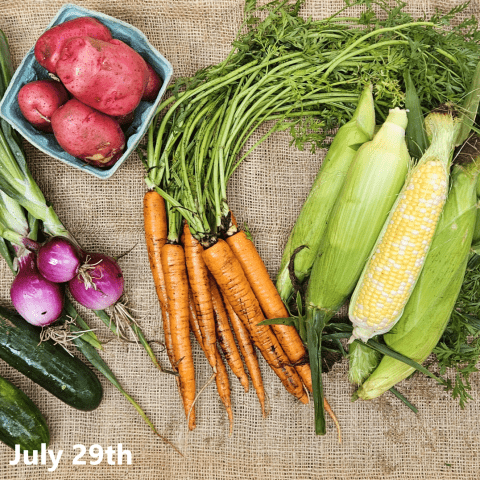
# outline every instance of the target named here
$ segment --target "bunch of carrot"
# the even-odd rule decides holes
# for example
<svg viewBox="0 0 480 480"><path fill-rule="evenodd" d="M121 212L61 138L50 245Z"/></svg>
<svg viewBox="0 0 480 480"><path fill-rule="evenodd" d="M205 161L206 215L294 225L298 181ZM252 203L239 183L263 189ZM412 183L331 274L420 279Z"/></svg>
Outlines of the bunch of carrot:
<svg viewBox="0 0 480 480"><path fill-rule="evenodd" d="M311 374L303 344L294 327L282 325L258 325L266 318L288 317L287 312L254 245L233 221L223 238L217 238L207 249L195 238L186 222L178 229L179 217L175 208L166 208L163 197L154 189L147 192L144 198L145 231L150 264L162 312L166 349L172 367L179 372L178 381L189 428L195 428L195 408L196 390L190 330L194 334L212 368L219 395L227 411L232 432L233 418L229 378L219 347L227 363L246 391L249 389L249 380L242 360L242 356L259 400L263 415L267 415L265 392L254 345L257 347L290 393L304 403L308 402L307 389L311 391Z"/></svg>
<svg viewBox="0 0 480 480"><path fill-rule="evenodd" d="M228 376L217 343L228 364L243 386L248 390L248 378L241 358L242 354L264 414L266 416L265 393L254 346L258 349L289 392L303 403L309 403L308 391L312 389L310 368L303 343L294 327L283 325L262 325L263 320L290 316L287 311L253 243L238 228L226 201L226 184L239 162L236 155L250 133L241 129L234 135L238 109L249 112L249 102L241 100L249 90L229 87L219 93L214 90L207 96L204 85L168 99L158 109L159 113L149 129L146 164L148 174L146 180L149 190L145 196L145 229L150 262L162 310L165 341L171 364L179 372L179 385L190 429L195 427L195 404L196 393L192 353L189 332L193 331L203 350L215 376L218 391L232 422L232 411ZM254 82L255 74L246 81L253 87L252 96L259 87ZM162 117L159 112L176 100Z"/></svg>

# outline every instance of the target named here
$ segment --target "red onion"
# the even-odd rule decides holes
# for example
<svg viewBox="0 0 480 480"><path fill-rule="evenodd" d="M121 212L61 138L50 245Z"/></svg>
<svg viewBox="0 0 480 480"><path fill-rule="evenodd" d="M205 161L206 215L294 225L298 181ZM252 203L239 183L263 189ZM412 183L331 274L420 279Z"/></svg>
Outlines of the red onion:
<svg viewBox="0 0 480 480"><path fill-rule="evenodd" d="M78 272L81 262L81 254L78 248L69 240L65 237L56 236L51 238L39 248L37 255L37 266L40 273L49 281L57 283L62 283L70 281Z"/></svg>
<svg viewBox="0 0 480 480"><path fill-rule="evenodd" d="M64 303L64 297L61 285L56 283L50 282L41 275L37 268L35 254L32 252L28 252L18 258L19 264L19 271L11 286L10 294L13 305L20 315L28 322L37 326L46 326L54 322L61 315Z"/></svg>
<svg viewBox="0 0 480 480"><path fill-rule="evenodd" d="M75 300L85 307L95 310L103 310L118 301L122 294L124 286L124 280L122 272L118 264L114 258L106 255L95 253L85 254L85 264L80 267L79 272L68 284L70 291Z"/></svg>

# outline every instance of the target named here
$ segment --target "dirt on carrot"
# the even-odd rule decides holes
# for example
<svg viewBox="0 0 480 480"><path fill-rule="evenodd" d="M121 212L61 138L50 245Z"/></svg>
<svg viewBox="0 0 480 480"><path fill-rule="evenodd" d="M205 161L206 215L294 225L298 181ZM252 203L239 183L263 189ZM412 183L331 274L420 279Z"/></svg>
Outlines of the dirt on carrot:
<svg viewBox="0 0 480 480"><path fill-rule="evenodd" d="M166 285L161 260L161 249L166 243L168 227L164 200L156 191L147 191L144 196L143 205L145 237L149 261L154 283L161 309L166 351L172 367L175 368L175 362L168 313Z"/></svg>
<svg viewBox="0 0 480 480"><path fill-rule="evenodd" d="M258 360L251 337L247 329L236 313L234 311L227 299L223 297L228 316L230 320L233 330L238 341L239 347L242 354L253 385L260 403L263 416L266 417L269 413L266 407L266 396Z"/></svg>
<svg viewBox="0 0 480 480"><path fill-rule="evenodd" d="M230 435L233 431L233 413L231 401L231 392L227 369L226 368L222 358L217 348L215 348L216 366L217 371L215 377L218 393L222 402L224 405L229 419L230 427ZM196 310L191 292L190 291L189 300L189 315L190 327L197 341L205 354L204 344Z"/></svg>

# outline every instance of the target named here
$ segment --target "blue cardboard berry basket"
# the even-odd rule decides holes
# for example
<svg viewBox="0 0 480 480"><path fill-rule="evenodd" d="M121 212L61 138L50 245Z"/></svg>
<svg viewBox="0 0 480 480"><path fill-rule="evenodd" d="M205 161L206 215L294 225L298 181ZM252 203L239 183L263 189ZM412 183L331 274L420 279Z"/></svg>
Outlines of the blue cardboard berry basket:
<svg viewBox="0 0 480 480"><path fill-rule="evenodd" d="M104 14L71 4L64 4L47 28L47 30L57 25L76 18L88 16L96 18L109 28L113 37L126 43L141 55L153 68L164 82L154 103L142 101L136 109L134 120L125 133L126 139L126 148L121 158L112 167L103 169L88 164L70 155L61 148L53 134L41 132L31 125L23 116L20 110L17 99L19 90L26 84L33 81L50 78L47 70L42 67L36 60L34 54L34 46L26 55L16 71L0 104L0 116L8 122L29 142L43 152L65 163L102 179L109 179L136 148L146 132L160 102L173 73L172 65L151 45L146 37L140 30L125 22Z"/></svg>

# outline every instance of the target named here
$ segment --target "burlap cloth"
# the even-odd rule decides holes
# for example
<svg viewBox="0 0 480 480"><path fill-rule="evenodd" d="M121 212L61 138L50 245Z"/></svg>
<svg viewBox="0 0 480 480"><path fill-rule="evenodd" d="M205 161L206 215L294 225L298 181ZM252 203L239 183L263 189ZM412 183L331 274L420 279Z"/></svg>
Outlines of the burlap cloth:
<svg viewBox="0 0 480 480"><path fill-rule="evenodd" d="M212 383L197 401L197 428L186 436L185 419L174 381L170 376L159 373L139 347L113 341L107 344L103 355L128 392L135 397L161 432L185 452L184 459L154 436L129 403L103 377L104 397L100 408L88 414L70 408L1 361L0 373L23 389L34 400L48 419L52 437L51 450L64 450L57 470L49 473L50 461L44 466L9 465L14 451L0 444L0 479L97 479L181 479L344 480L363 479L452 479L472 480L480 478L479 393L480 375L472 375L472 400L464 410L431 380L420 376L404 382L398 387L419 409L417 416L390 394L369 402L349 402L353 388L347 381L345 361L325 376L325 391L342 425L344 442L339 446L332 422L327 418L327 436L319 437L313 433L313 406L296 403L261 359L266 390L271 404L271 415L263 420L254 389L245 394L236 379L231 376L235 428L229 437L227 416ZM144 170L134 154L108 182L73 169L25 145L33 175L63 221L85 248L116 255L137 245L122 261L128 296L149 339L163 340L160 311L148 264L142 226L142 198L145 191ZM313 155L290 148L288 133L278 133L254 151L232 179L229 190L230 205L241 222L246 221L272 277L276 274L285 241L320 165L324 152ZM155 47L171 61L176 75L188 75L225 57L242 18L243 0L89 0L76 3L118 18L141 29ZM8 36L16 67L64 2L60 0L0 0L0 27ZM100 465L90 465L88 452L85 466L72 466L76 444L114 446L120 443L132 453L132 465L107 465L106 456ZM302 13L319 18L330 15L342 4L341 0L309 0ZM419 16L432 14L436 6L445 10L460 2L456 0L410 1L409 10ZM8 289L13 277L4 262L0 260L0 303L10 305ZM199 348L195 345L198 386L206 383L210 368ZM84 314L101 339L109 338L107 330L93 315ZM153 346L164 364L168 360L160 345ZM467 13L479 12L478 3L474 0Z"/></svg>

